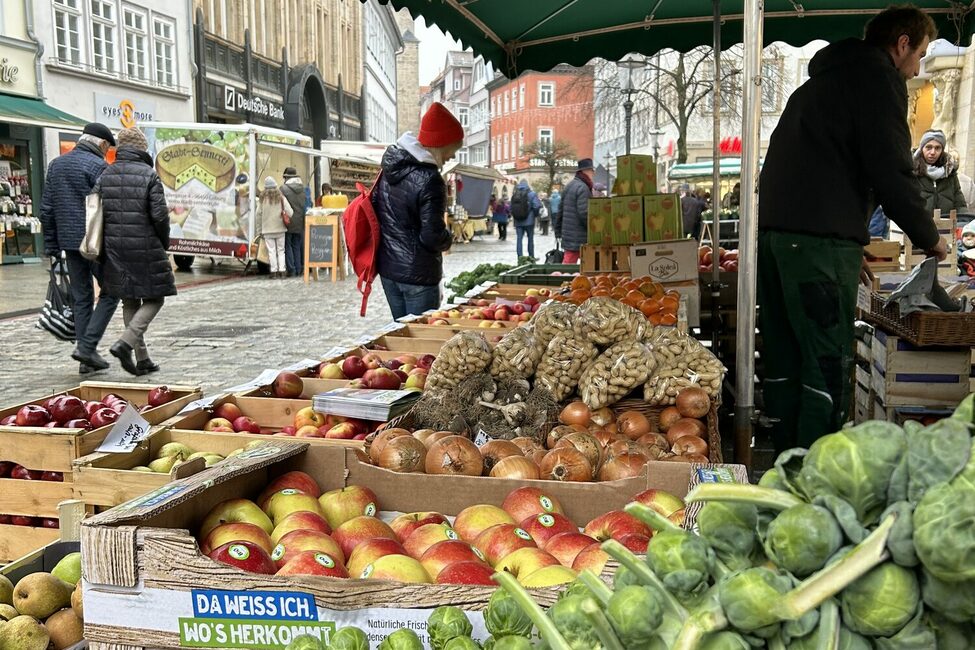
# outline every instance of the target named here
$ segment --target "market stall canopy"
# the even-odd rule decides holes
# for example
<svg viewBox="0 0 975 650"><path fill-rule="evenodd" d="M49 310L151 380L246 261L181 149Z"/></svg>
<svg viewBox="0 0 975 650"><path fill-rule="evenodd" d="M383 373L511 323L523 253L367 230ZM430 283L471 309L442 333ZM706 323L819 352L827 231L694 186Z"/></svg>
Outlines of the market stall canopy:
<svg viewBox="0 0 975 650"><path fill-rule="evenodd" d="M546 71L561 63L581 66L596 57L615 61L631 51L651 55L665 48L683 51L713 43L713 0L603 0L597 3L580 0L481 0L379 0L398 9L407 8L414 17L421 16L489 60L508 78L514 78L526 70ZM799 46L816 39L834 40L861 34L866 21L891 4L891 0L765 0L764 43L782 42ZM963 38L971 33L973 10L969 3L952 0L915 0L914 4L926 10L937 23L941 37L965 45ZM720 4L723 23L723 42L729 45L742 41L744 0L723 0Z"/></svg>
<svg viewBox="0 0 975 650"><path fill-rule="evenodd" d="M12 123L31 126L73 130L80 130L86 125L87 121L50 106L42 100L8 95L0 95L0 120Z"/></svg>
<svg viewBox="0 0 975 650"><path fill-rule="evenodd" d="M494 190L494 183L498 181L504 181L508 176L492 168L467 165L451 161L444 166L442 173L447 178L452 174L456 181L457 193L457 203L463 206L469 215L479 217L487 214L489 199Z"/></svg>
<svg viewBox="0 0 975 650"><path fill-rule="evenodd" d="M698 179L711 179L713 174L713 160L707 160L698 162L677 164L672 167L668 173L668 179L672 181ZM721 176L737 177L741 175L741 158L721 158L719 165L719 172Z"/></svg>
<svg viewBox="0 0 975 650"><path fill-rule="evenodd" d="M442 170L443 175L454 173L467 177L486 179L494 181L503 181L508 179L507 175L490 167L483 167L467 165L455 161L446 163Z"/></svg>

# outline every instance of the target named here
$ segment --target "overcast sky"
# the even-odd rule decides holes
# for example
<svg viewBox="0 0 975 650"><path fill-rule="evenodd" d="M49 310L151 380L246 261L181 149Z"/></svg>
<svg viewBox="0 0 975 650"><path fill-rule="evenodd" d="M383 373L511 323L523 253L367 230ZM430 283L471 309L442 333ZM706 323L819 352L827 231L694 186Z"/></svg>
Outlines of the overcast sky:
<svg viewBox="0 0 975 650"><path fill-rule="evenodd" d="M420 40L419 51L419 81L421 85L427 85L443 69L446 53L450 50L459 50L463 49L460 43L448 37L435 26L428 27L421 16L415 22L416 30L414 34Z"/></svg>

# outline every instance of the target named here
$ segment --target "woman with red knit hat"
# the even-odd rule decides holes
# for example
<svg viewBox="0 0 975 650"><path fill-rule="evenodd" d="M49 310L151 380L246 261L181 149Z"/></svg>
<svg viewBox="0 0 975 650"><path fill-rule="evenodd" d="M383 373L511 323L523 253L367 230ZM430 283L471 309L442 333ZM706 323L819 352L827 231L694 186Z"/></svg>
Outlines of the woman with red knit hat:
<svg viewBox="0 0 975 650"><path fill-rule="evenodd" d="M381 176L372 197L381 232L377 261L377 269L394 319L436 308L440 305L440 284L443 274L442 253L451 247L452 238L445 221L446 186L439 170L463 145L464 130L459 121L440 103L434 103L422 117L419 134L406 133L383 154Z"/></svg>

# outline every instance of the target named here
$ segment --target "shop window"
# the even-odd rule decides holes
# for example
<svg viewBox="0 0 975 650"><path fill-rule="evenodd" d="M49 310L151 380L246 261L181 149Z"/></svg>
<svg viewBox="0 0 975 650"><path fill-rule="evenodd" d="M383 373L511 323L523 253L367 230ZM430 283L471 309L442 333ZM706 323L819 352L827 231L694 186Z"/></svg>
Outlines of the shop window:
<svg viewBox="0 0 975 650"><path fill-rule="evenodd" d="M153 47L155 63L155 80L157 84L170 87L175 86L174 43L174 26L171 21L153 17Z"/></svg>
<svg viewBox="0 0 975 650"><path fill-rule="evenodd" d="M91 22L92 63L95 70L102 72L114 73L116 69L115 16L114 4L103 0L90 0Z"/></svg>
<svg viewBox="0 0 975 650"><path fill-rule="evenodd" d="M54 15L57 59L61 62L76 65L81 65L80 30L81 11L80 0L54 0Z"/></svg>
<svg viewBox="0 0 975 650"><path fill-rule="evenodd" d="M125 48L126 74L131 78L143 80L148 79L147 68L147 48L148 36L146 24L146 15L128 8L123 8L123 21Z"/></svg>

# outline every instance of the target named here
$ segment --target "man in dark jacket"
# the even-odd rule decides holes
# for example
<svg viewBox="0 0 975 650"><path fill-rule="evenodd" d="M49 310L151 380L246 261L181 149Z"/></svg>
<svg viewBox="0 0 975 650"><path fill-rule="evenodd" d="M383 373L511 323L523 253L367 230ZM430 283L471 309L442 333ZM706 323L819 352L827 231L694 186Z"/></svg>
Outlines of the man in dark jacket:
<svg viewBox="0 0 975 650"><path fill-rule="evenodd" d="M287 231L285 237L285 263L288 277L296 277L303 274L303 238L305 227L305 218L307 207L307 189L298 174L294 167L287 167L283 173L284 182L281 188L282 194L292 207L293 213L287 226Z"/></svg>
<svg viewBox="0 0 975 650"><path fill-rule="evenodd" d="M565 187L562 197L558 216L553 223L556 238L561 238L565 252L563 264L578 264L581 246L588 242L588 201L592 197L594 168L592 159L587 158L578 161L577 171L574 177Z"/></svg>
<svg viewBox="0 0 975 650"><path fill-rule="evenodd" d="M702 226L702 215L706 208L704 200L699 197L696 192L691 190L689 186L685 185L682 189L683 193L680 200L681 202L683 231L685 236L691 235L695 240L700 238Z"/></svg>
<svg viewBox="0 0 975 650"><path fill-rule="evenodd" d="M70 281L77 344L71 356L80 363L80 372L84 374L109 367L108 362L98 354L96 349L119 303L116 298L100 294L96 309L92 278L100 279L101 271L98 263L85 259L78 251L85 233L86 221L85 199L106 167L105 155L116 142L111 130L101 123L89 123L85 128L75 148L50 163L42 198L40 216L43 228L46 256L58 256L63 252L66 258Z"/></svg>
<svg viewBox="0 0 975 650"><path fill-rule="evenodd" d="M527 235L527 251L529 257L534 258L534 228L536 220L541 212L542 204L537 195L529 186L526 180L522 180L516 187L511 199L510 208L511 214L516 230L516 253L519 261L523 255L523 238ZM516 206L521 205L520 211Z"/></svg>
<svg viewBox="0 0 975 650"><path fill-rule="evenodd" d="M464 132L460 123L442 104L434 103L423 116L418 137L407 132L384 153L381 165L382 174L373 196L373 204L380 227L380 240L377 256L377 268L394 319L436 308L440 303L440 282L443 276L442 253L451 247L452 238L445 221L446 186L439 170L462 146Z"/></svg>
<svg viewBox="0 0 975 650"><path fill-rule="evenodd" d="M902 227L917 247L943 260L946 249L922 203L912 172L911 143L907 122L906 80L915 77L930 39L937 35L929 16L914 7L891 7L877 15L866 27L864 40L851 39L834 43L817 54L809 65L810 79L794 92L772 136L762 173L759 222L758 289L765 366L764 401L768 414L777 420L773 433L776 448L807 447L824 434L838 430L845 423L850 397L855 308L858 280L866 269L862 247L869 243L868 222L874 203L881 203L887 215Z"/></svg>

